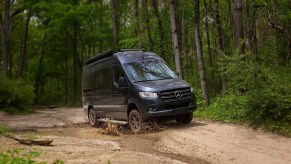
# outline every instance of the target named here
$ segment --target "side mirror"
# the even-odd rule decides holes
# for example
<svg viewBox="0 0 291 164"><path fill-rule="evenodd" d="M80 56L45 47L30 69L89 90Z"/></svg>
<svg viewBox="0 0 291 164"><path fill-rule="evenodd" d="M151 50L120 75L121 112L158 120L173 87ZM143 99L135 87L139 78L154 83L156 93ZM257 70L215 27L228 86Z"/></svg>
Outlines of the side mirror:
<svg viewBox="0 0 291 164"><path fill-rule="evenodd" d="M119 77L118 80L118 87L123 88L127 87L127 83L124 77Z"/></svg>

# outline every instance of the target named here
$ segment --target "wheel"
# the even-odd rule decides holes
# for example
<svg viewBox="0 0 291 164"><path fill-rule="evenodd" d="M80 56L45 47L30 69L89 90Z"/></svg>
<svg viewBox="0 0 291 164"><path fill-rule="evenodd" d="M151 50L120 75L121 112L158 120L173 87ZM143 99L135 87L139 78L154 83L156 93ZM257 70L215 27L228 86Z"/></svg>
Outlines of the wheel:
<svg viewBox="0 0 291 164"><path fill-rule="evenodd" d="M139 111L135 110L131 110L133 111L130 111L128 118L128 121L131 131L135 134L139 133L143 128L144 126L144 120L143 120L141 115Z"/></svg>
<svg viewBox="0 0 291 164"><path fill-rule="evenodd" d="M181 115L176 118L176 122L180 124L188 124L192 121L193 117L193 113L192 112L190 113L186 113L188 114Z"/></svg>
<svg viewBox="0 0 291 164"><path fill-rule="evenodd" d="M91 126L93 127L97 127L99 124L100 123L96 120L98 119L94 110L92 109L89 110L88 118Z"/></svg>

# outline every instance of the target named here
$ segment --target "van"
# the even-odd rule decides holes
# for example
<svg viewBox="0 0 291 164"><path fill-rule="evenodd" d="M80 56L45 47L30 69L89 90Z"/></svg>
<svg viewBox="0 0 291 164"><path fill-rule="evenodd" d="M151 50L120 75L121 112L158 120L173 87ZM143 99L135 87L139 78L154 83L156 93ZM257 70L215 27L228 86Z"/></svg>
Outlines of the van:
<svg viewBox="0 0 291 164"><path fill-rule="evenodd" d="M136 49L126 49L119 52L107 51L89 59L84 62L83 73L83 90L82 94L83 108L91 126L97 126L102 119L106 118L112 120L112 119L128 123L130 128L133 133L138 133L143 129L145 121L155 119L161 119L176 120L177 123L184 124L188 124L192 121L193 115L193 111L196 110L196 98L192 86L177 76L167 65L164 60L154 53Z"/></svg>

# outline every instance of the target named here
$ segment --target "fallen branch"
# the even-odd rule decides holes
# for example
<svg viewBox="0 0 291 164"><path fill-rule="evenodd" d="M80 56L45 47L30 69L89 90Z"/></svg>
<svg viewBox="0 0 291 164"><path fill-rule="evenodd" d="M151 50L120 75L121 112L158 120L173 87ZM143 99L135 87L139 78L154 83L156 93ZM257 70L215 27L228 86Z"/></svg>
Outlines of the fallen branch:
<svg viewBox="0 0 291 164"><path fill-rule="evenodd" d="M3 136L8 138L13 139L17 141L21 144L28 145L38 145L45 146L49 145L54 141L51 139L35 140L25 139L23 139L15 137L12 135L3 134Z"/></svg>

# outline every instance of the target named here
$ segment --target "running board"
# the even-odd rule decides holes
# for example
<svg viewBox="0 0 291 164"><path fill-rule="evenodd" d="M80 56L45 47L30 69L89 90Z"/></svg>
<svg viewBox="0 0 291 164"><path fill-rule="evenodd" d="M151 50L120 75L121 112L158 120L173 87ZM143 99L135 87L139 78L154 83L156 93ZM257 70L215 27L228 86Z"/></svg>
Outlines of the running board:
<svg viewBox="0 0 291 164"><path fill-rule="evenodd" d="M104 122L110 122L111 123L125 125L129 123L126 121L113 120L109 119L97 119L97 121Z"/></svg>

